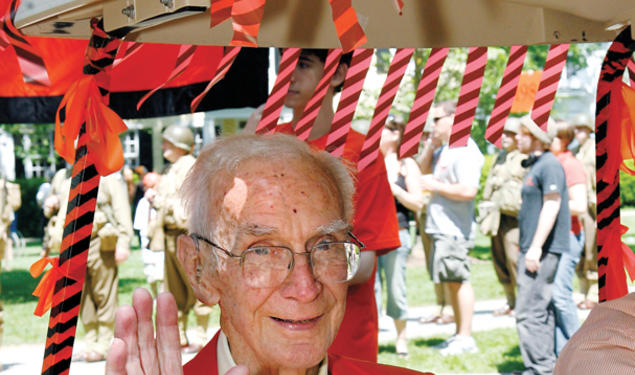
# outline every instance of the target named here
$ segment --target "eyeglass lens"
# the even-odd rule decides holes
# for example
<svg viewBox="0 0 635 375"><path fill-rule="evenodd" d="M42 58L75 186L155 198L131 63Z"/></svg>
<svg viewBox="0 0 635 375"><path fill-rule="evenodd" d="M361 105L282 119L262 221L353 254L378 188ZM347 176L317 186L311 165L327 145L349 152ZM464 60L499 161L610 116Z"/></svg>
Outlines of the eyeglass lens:
<svg viewBox="0 0 635 375"><path fill-rule="evenodd" d="M242 263L243 276L251 287L270 287L278 285L284 281L291 271L294 263L294 253L289 249L281 247L261 247L249 249L243 254ZM350 280L354 275L358 268L360 248L355 243L339 243L318 244L311 249L310 258L314 277L323 282L344 282ZM306 253L296 255L306 255Z"/></svg>

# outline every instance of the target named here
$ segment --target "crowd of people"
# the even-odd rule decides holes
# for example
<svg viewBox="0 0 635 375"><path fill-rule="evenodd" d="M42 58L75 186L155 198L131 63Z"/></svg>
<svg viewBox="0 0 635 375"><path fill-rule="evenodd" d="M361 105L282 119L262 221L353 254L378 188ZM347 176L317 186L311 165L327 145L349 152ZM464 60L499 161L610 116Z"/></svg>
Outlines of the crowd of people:
<svg viewBox="0 0 635 375"><path fill-rule="evenodd" d="M377 364L379 317L384 312L382 288L387 288L385 310L396 326L396 354L408 358L406 263L417 238L422 239L428 273L433 283L440 314L422 318L422 322L455 323L455 334L435 347L441 357L479 352L479 344L472 335L475 296L470 277L470 257L477 230L490 237L494 271L505 292L506 304L493 314L515 316L526 374L551 374L560 353L579 327L577 308L591 308L597 298L597 251L595 247L595 159L591 118L581 115L569 121L552 122L546 132L528 116L508 119L501 138L502 148L487 174L481 202L476 206L485 156L471 137L465 146L449 147L456 103L448 101L433 104L419 154L409 159L397 157L406 122L397 116L389 116L380 139L381 156L360 172L324 152L334 115L332 105L322 104L306 143L287 135L253 136L262 108L255 112L241 135L228 137L205 146L196 159L192 154L195 138L188 127L173 125L163 131L163 156L170 164L161 174L137 168L140 184L134 184L131 171L104 177L100 183L80 314L85 330L85 351L74 353L74 360L107 361L107 374L200 373L204 370L214 373L312 373L407 374L416 372ZM292 134L323 73L326 50L302 50L284 105L294 110L292 122L277 125L277 133ZM48 221L42 255L59 253L70 183L70 169L57 172L42 206ZM132 306L117 308L117 266L128 258L134 228L139 234L145 273L151 292L135 291ZM331 103L346 75L351 55L344 55L331 80L323 103ZM359 156L366 136L352 129L341 159L354 162ZM210 308L220 305L220 330L210 342L207 335ZM574 273L578 273L585 298L577 307L572 297ZM200 353L181 370L181 353ZM154 299L157 311L156 337L151 325ZM188 312L194 312L196 326L188 330Z"/></svg>
<svg viewBox="0 0 635 375"><path fill-rule="evenodd" d="M575 116L572 122L549 120L548 129L543 131L528 115L521 118L510 118L505 125L501 139L502 148L488 172L477 214L478 230L491 238L491 251L495 273L505 292L506 304L493 312L495 316L512 315L516 318L521 351L527 374L550 374L561 351L579 327L578 308L590 308L597 299L597 285L593 296L592 286L597 269L584 259L597 259L596 242L584 240L595 237L595 225L583 226L586 217L595 217L594 194L594 165L587 150L593 147L593 138L588 136L594 127L588 115ZM474 305L474 292L470 282L469 252L474 247L475 229L473 219L475 215L474 200L477 194L484 157L472 139L468 139L466 146L448 147L455 107L451 101L435 104L430 113L431 119L422 149L413 164L419 168L403 169L411 159L404 159L398 172L408 171L419 182L408 186L407 192L416 191L416 206L405 199L403 189L393 187L398 216L418 218L429 274L436 286L437 300L441 306L440 315L422 318L423 323L457 321L455 334L436 347L443 356L479 352L478 346L471 334ZM387 315L394 318L398 334L397 353L403 352L400 332L406 330L397 323L405 316L395 313L393 300L405 293L403 281L405 265L392 261L386 273L388 302ZM399 132L405 125L391 120L382 134L382 152L388 162L398 148ZM577 268L582 282L585 298L577 307L573 299L573 278ZM443 305L448 299L452 307L453 319L443 318ZM571 146L577 142L577 157L572 153ZM413 240L406 236L405 240L412 246ZM398 274L399 282L390 280ZM378 267L378 287L381 280Z"/></svg>

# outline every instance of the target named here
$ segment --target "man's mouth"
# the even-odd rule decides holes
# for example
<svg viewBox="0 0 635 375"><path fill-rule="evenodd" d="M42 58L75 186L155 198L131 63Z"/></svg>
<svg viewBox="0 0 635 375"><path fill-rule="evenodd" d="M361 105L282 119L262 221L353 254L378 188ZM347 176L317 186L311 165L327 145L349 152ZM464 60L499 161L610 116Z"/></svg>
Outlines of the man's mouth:
<svg viewBox="0 0 635 375"><path fill-rule="evenodd" d="M271 318L277 321L285 323L296 324L302 324L311 323L317 321L321 316L316 317L314 318L298 320L285 319L274 317L272 316Z"/></svg>

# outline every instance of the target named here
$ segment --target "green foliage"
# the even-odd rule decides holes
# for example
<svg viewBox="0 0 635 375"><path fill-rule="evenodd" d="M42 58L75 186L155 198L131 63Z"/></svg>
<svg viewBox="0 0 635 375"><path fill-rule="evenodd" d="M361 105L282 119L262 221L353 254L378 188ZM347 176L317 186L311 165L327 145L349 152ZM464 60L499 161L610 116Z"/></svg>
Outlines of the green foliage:
<svg viewBox="0 0 635 375"><path fill-rule="evenodd" d="M35 198L39 186L45 181L44 178L33 178L31 179L18 179L14 182L20 184L22 205L16 213L17 217L18 229L25 237L35 237L39 238L43 235L41 228L41 210L36 201Z"/></svg>
<svg viewBox="0 0 635 375"><path fill-rule="evenodd" d="M487 62L472 132L472 137L479 146L481 151L485 151L488 143L484 138L485 130L489 116L493 108L509 54L509 47L488 47ZM457 100L464 72L468 48L451 48L440 75L435 95L435 102L447 100ZM400 114L407 120L417 87L431 49L415 49L412 60L415 69L409 69L400 87L391 112ZM581 43L570 45L567 61L567 67L569 75L587 67L587 59L594 52L607 46L600 43ZM529 47L523 70L527 71L536 70L541 70L544 66L549 48L549 45L534 45ZM374 84L380 87L361 97L360 108L356 114L357 118L370 118L372 114L382 82ZM376 50L376 68L379 73L385 74L388 69L392 55L388 49Z"/></svg>
<svg viewBox="0 0 635 375"><path fill-rule="evenodd" d="M479 353L454 356L442 357L432 346L439 344L448 337L433 337L412 339L409 343L409 359L403 359L397 356L394 343L379 344L378 362L413 369L419 371L428 371L434 373L507 373L524 370L523 362L518 344L518 336L515 328L505 328L487 331L477 332L473 334L479 348Z"/></svg>
<svg viewBox="0 0 635 375"><path fill-rule="evenodd" d="M628 174L624 172L620 171L620 198L622 206L627 206L631 207L635 206L635 176Z"/></svg>
<svg viewBox="0 0 635 375"><path fill-rule="evenodd" d="M12 135L15 143L15 157L22 159L28 156L35 157L40 157L46 159L49 164L55 163L56 159L55 155L50 153L53 140L54 124L0 124L0 128ZM27 149L22 141L21 135L30 135L31 143Z"/></svg>

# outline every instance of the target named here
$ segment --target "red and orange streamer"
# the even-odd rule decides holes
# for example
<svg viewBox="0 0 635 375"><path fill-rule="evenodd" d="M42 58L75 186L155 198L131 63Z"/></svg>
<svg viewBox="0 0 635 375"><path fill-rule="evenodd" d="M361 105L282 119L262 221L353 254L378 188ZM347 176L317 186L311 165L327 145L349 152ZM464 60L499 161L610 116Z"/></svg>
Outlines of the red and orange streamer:
<svg viewBox="0 0 635 375"><path fill-rule="evenodd" d="M14 22L16 12L20 2L19 0L12 0L10 1L4 1L0 8L0 14L2 14L0 21L0 51L4 51L6 48L13 47L21 70L24 82L49 87L51 83L44 61L37 49L28 42L20 31L15 27Z"/></svg>
<svg viewBox="0 0 635 375"><path fill-rule="evenodd" d="M230 45L237 46L257 47L257 39L259 30L264 12L265 0L234 0L231 11L231 15L233 22L233 28L234 32L232 42L231 40Z"/></svg>
<svg viewBox="0 0 635 375"><path fill-rule="evenodd" d="M80 127L85 123L89 139L87 143L87 148L91 154L101 156L94 159L98 172L102 175L107 175L120 170L124 166L123 151L118 134L128 129L119 116L104 103L94 76L85 76L71 86L64 97L56 114L55 131L55 147L57 151L67 162L72 163L75 156L75 141L79 135ZM60 111L65 108L66 117L62 124L60 117Z"/></svg>
<svg viewBox="0 0 635 375"><path fill-rule="evenodd" d="M363 29L359 23L356 13L352 6L351 0L328 0L331 6L333 19L343 52L346 53L360 47L367 42L367 38Z"/></svg>
<svg viewBox="0 0 635 375"><path fill-rule="evenodd" d="M45 312L49 310L52 304L53 294L56 280L60 277L60 272L57 258L49 257L43 257L31 265L30 269L30 273L33 278L37 278L43 273L46 266L50 264L52 267L46 271L38 284L32 294L33 296L38 297L38 302L34 314L41 317Z"/></svg>

